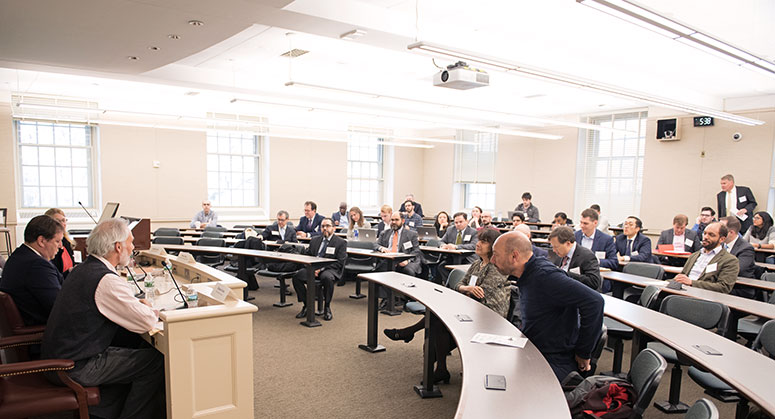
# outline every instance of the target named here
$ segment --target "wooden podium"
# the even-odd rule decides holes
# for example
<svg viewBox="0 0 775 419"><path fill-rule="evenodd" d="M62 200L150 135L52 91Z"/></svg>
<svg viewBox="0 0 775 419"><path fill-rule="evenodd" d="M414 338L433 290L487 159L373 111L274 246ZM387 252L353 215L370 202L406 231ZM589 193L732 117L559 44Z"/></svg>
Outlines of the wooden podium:
<svg viewBox="0 0 775 419"><path fill-rule="evenodd" d="M147 250L151 248L151 240L150 219L146 218L121 217L130 221L130 227L136 220L136 224L131 229L134 238L133 243L136 250ZM76 243L74 250L76 251L80 251L84 260L88 254L86 247L86 239L89 234L81 234L72 236Z"/></svg>

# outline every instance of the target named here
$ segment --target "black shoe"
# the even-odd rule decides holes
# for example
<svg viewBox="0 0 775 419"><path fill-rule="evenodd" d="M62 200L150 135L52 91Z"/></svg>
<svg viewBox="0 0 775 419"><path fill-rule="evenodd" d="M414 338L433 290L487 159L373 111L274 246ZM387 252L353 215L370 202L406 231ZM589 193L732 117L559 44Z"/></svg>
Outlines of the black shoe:
<svg viewBox="0 0 775 419"><path fill-rule="evenodd" d="M332 320L333 316L332 315L331 309L328 307L326 307L324 311L324 315L323 320L328 321Z"/></svg>
<svg viewBox="0 0 775 419"><path fill-rule="evenodd" d="M403 340L407 343L413 339L414 335L407 332L402 329L384 329L383 332L387 337L394 341Z"/></svg>
<svg viewBox="0 0 775 419"><path fill-rule="evenodd" d="M344 286L346 283L347 282L343 279L340 280L335 284L339 287Z"/></svg>
<svg viewBox="0 0 775 419"><path fill-rule="evenodd" d="M446 385L450 383L450 374L448 370L441 371L437 370L433 372L433 383L436 384L443 381Z"/></svg>
<svg viewBox="0 0 775 419"><path fill-rule="evenodd" d="M323 316L325 312L324 310L319 310L321 311L315 311L315 315L318 316Z"/></svg>
<svg viewBox="0 0 775 419"><path fill-rule="evenodd" d="M295 317L298 318L303 318L307 316L307 308L305 305L301 310Z"/></svg>

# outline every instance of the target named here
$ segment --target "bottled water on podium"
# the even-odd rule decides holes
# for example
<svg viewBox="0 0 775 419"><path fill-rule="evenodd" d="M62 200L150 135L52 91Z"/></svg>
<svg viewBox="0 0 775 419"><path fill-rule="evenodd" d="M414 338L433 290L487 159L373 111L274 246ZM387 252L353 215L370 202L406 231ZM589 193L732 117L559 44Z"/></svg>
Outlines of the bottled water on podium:
<svg viewBox="0 0 775 419"><path fill-rule="evenodd" d="M154 296L155 292L154 281L153 277L147 276L144 283L145 293L145 298L152 306L154 302Z"/></svg>
<svg viewBox="0 0 775 419"><path fill-rule="evenodd" d="M193 308L198 307L198 295L197 291L190 287L186 290L185 296L188 304L188 308Z"/></svg>

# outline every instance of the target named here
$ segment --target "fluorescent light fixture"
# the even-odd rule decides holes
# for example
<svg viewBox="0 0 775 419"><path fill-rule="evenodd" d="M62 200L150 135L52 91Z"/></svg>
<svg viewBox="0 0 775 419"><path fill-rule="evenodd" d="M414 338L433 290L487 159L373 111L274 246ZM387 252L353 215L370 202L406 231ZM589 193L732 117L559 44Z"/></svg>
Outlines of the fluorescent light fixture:
<svg viewBox="0 0 775 419"><path fill-rule="evenodd" d="M659 106L680 110L688 113L711 116L720 119L751 126L762 125L764 121L744 117L730 113L691 104L679 102L669 99L650 95L643 92L635 91L550 71L527 66L492 57L482 56L469 51L463 51L427 42L417 42L409 45L407 49L423 51L432 55L448 57L482 64L496 69L515 72L547 81L554 82L577 88L585 89Z"/></svg>
<svg viewBox="0 0 775 419"><path fill-rule="evenodd" d="M359 29L356 29L349 31L340 35L340 39L349 40L354 40L362 37L368 33L364 30Z"/></svg>
<svg viewBox="0 0 775 419"><path fill-rule="evenodd" d="M775 77L775 69L770 61L699 30L669 17L662 15L656 11L631 0L576 0L577 2L602 12L645 28L659 34L702 50L716 56L725 55L734 61L738 65L755 71L760 68L759 73Z"/></svg>

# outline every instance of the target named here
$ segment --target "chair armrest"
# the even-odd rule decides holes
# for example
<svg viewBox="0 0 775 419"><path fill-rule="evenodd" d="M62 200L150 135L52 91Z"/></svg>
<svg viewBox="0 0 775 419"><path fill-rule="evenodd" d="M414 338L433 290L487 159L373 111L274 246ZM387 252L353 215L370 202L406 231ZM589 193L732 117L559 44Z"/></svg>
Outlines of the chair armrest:
<svg viewBox="0 0 775 419"><path fill-rule="evenodd" d="M66 359L48 359L46 360L29 361L0 365L0 377L4 377L17 375L39 373L49 371L71 370L74 366L74 361Z"/></svg>
<svg viewBox="0 0 775 419"><path fill-rule="evenodd" d="M34 334L17 335L0 338L0 350L9 349L22 346L27 346L36 344L40 344L42 341L43 333L36 333Z"/></svg>
<svg viewBox="0 0 775 419"><path fill-rule="evenodd" d="M41 325L36 325L20 327L12 330L12 332L17 335L30 334L41 333L45 331L46 325L45 324Z"/></svg>

